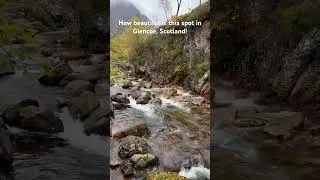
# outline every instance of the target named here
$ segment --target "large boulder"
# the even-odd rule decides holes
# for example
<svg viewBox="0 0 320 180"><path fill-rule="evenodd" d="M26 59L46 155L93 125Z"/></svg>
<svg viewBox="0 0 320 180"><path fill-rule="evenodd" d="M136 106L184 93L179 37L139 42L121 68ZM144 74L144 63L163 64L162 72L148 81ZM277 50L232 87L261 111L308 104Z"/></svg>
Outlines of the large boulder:
<svg viewBox="0 0 320 180"><path fill-rule="evenodd" d="M151 99L151 95L150 92L147 92L145 93L139 97L136 101L137 104L148 104L152 98Z"/></svg>
<svg viewBox="0 0 320 180"><path fill-rule="evenodd" d="M89 82L88 81L80 80L75 80L73 81L72 81L65 86L65 90L67 94L72 96L73 97L79 96L85 91L89 90L93 91L94 86Z"/></svg>
<svg viewBox="0 0 320 180"><path fill-rule="evenodd" d="M120 143L118 152L118 156L123 159L129 158L133 156L135 154L145 154L149 153L151 149L147 142L147 141L142 138L135 136L128 136L124 138L123 138Z"/></svg>
<svg viewBox="0 0 320 180"><path fill-rule="evenodd" d="M314 52L320 51L320 28L316 27L307 34L305 36L297 46L295 50L284 58L285 66L277 75L272 84L273 89L277 93L280 98L286 98L291 97L291 100L298 102L303 102L311 101L316 96L319 91L319 83L318 78L319 72L319 68L315 68L319 66L319 54ZM304 91L306 89L309 91ZM300 97L302 98L300 101Z"/></svg>
<svg viewBox="0 0 320 180"><path fill-rule="evenodd" d="M41 110L38 106L30 105L31 102L35 103L37 101L30 101L28 104L27 101L21 101L21 102L15 105L9 107L5 109L1 116L3 118L4 122L10 126L19 127L19 128L33 131L53 133L62 132L64 131L62 120L54 114L55 113L48 109Z"/></svg>
<svg viewBox="0 0 320 180"><path fill-rule="evenodd" d="M93 92L89 91L84 91L80 96L76 97L74 97L67 103L71 113L74 117L79 117L81 121L85 120L92 112L98 108L100 104L99 99L95 96Z"/></svg>
<svg viewBox="0 0 320 180"><path fill-rule="evenodd" d="M116 93L118 94L115 94L111 96L111 100L114 102L125 104L129 104L130 102L130 101L127 97L127 96L121 93Z"/></svg>
<svg viewBox="0 0 320 180"><path fill-rule="evenodd" d="M109 136L110 134L110 120L111 114L110 109L101 105L93 112L91 114L84 122L84 132L87 134L91 134L91 133L105 136Z"/></svg>

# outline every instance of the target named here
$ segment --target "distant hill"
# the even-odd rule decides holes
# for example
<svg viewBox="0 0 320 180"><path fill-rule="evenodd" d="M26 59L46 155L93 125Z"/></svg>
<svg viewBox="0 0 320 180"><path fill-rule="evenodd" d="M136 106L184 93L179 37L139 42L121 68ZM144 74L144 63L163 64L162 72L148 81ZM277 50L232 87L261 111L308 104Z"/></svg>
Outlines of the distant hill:
<svg viewBox="0 0 320 180"><path fill-rule="evenodd" d="M143 15L132 3L126 0L118 0L113 2L112 1L110 8L110 32L111 36L113 36L118 33L123 29L123 27L118 25L119 20L122 20L127 21L134 17L138 17L142 20L144 21L148 21L149 20L147 16Z"/></svg>

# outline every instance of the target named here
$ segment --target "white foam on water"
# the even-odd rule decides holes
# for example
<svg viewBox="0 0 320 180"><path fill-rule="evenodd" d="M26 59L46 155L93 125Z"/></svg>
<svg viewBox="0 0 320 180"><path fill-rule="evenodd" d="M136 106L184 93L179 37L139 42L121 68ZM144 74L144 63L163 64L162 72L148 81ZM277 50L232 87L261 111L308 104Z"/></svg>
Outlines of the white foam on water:
<svg viewBox="0 0 320 180"><path fill-rule="evenodd" d="M90 153L92 153L100 155L107 156L108 152L107 147L108 143L105 137L104 137L97 135L92 135L88 136L83 133L83 123L78 120L73 119L68 109L69 108L63 108L61 113L59 115L63 122L64 126L64 132L60 133L59 132L59 137L69 140L69 143L74 146L78 148L80 148Z"/></svg>
<svg viewBox="0 0 320 180"><path fill-rule="evenodd" d="M192 167L189 169L182 168L180 172L179 171L179 176L181 176L191 180L209 180L210 178L210 170L202 166L198 166L196 167Z"/></svg>

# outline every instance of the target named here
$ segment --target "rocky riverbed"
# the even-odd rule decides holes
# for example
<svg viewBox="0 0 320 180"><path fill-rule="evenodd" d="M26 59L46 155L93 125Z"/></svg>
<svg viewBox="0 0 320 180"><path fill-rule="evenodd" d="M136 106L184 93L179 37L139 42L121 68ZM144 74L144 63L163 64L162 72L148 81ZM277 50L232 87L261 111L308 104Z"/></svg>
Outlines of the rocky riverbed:
<svg viewBox="0 0 320 180"><path fill-rule="evenodd" d="M83 49L74 48L63 39L68 36L68 31L62 29L56 31L40 33L34 37L41 57L41 61L33 59L17 59L14 64L9 64L11 70L5 69L6 73L1 73L0 82L0 107L1 121L0 137L1 177L5 179L53 179L103 179L108 175L107 166L109 161L108 152L109 141L106 137L109 133L108 129L110 112L109 105L109 91L108 78L105 73L106 54L93 54ZM30 44L13 45L17 48L24 48ZM44 66L50 69L43 68Z"/></svg>
<svg viewBox="0 0 320 180"><path fill-rule="evenodd" d="M209 143L210 135L210 118L209 107L204 98L185 92L180 87L162 87L145 80L136 78L126 78L122 83L112 86L110 94L114 109L114 117L111 121L111 149L110 151L111 179L122 179L127 178L136 179L140 179L145 177L152 172L168 172L185 173L185 177L191 177L196 174L189 173L191 168L198 168L209 177L210 157ZM201 175L204 177L197 177L205 180L205 175Z"/></svg>
<svg viewBox="0 0 320 180"><path fill-rule="evenodd" d="M214 179L240 179L265 179L287 180L320 179L319 168L319 138L318 127L310 123L307 112L297 112L289 106L287 106L282 103L269 100L260 95L260 93L234 89L226 83L217 83L215 101L215 105L213 125L212 133L214 133L211 143L211 149L214 154L214 159L212 159L214 169L213 173Z"/></svg>

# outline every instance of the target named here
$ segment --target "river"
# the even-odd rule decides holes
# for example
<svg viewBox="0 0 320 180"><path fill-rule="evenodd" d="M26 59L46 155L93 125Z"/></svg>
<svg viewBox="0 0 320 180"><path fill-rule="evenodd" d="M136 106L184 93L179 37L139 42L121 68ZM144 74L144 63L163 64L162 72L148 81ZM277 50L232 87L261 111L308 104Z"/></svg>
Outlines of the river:
<svg viewBox="0 0 320 180"><path fill-rule="evenodd" d="M13 75L0 79L0 95L1 105L10 104L14 104L24 99L29 98L39 100L40 107L47 107L56 110L63 122L64 126L64 132L59 134L51 135L40 133L34 133L15 128L10 128L11 132L22 139L28 137L26 142L18 145L17 151L15 152L13 166L14 170L13 175L15 180L69 180L73 179L82 180L101 180L105 179L107 170L107 162L109 161L108 152L108 142L105 137L92 135L90 136L83 135L83 130L82 123L71 117L68 109L63 109L59 112L56 108L56 101L62 94L62 89L53 87L42 87L35 79L31 79L20 71Z"/></svg>
<svg viewBox="0 0 320 180"><path fill-rule="evenodd" d="M299 157L291 156L288 153L283 155L274 150L263 150L259 149L257 144L250 141L245 138L255 136L249 132L251 131L242 130L241 128L237 129L228 128L222 125L224 120L225 119L214 119L214 123L212 131L213 135L211 139L211 151L213 151L214 159L212 159L214 179L223 180L258 180L292 180L315 179L319 178L319 174L317 170L319 167L307 163L301 166L298 165L292 161ZM238 97L239 91L228 88L218 88L216 90L215 100L217 104L223 104L231 106L250 106L268 109L271 111L280 110L286 111L290 108L278 105L268 106L261 106L254 103L251 97ZM286 163L280 163L281 158L274 158L279 156L285 159L293 160Z"/></svg>

